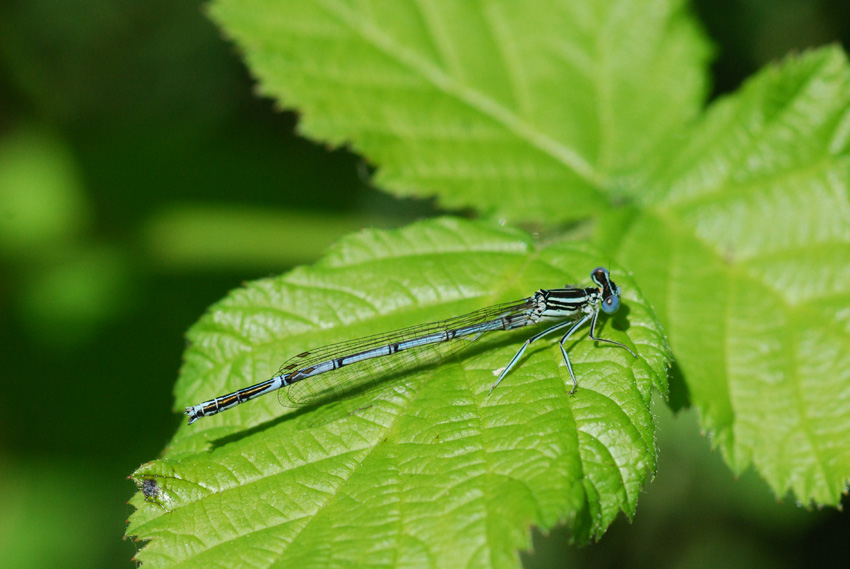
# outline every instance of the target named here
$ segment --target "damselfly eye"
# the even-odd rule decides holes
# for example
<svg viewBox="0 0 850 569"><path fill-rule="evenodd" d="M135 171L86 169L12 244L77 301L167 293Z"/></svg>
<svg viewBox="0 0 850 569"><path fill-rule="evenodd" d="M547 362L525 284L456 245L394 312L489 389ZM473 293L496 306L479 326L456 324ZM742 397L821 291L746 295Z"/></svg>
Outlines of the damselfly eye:
<svg viewBox="0 0 850 569"><path fill-rule="evenodd" d="M598 267L591 272L591 278L596 285L600 287L605 287L609 281L609 274L607 270L603 267Z"/></svg>
<svg viewBox="0 0 850 569"><path fill-rule="evenodd" d="M602 301L601 306L602 311L608 314L613 314L618 310L620 302L619 297L615 296L608 296Z"/></svg>

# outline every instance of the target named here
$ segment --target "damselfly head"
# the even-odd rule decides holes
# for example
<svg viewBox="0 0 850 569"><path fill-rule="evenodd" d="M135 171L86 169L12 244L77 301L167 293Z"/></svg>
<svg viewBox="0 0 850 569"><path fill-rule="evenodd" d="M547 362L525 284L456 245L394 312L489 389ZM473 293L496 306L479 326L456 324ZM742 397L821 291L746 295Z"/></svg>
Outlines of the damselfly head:
<svg viewBox="0 0 850 569"><path fill-rule="evenodd" d="M620 301L620 289L610 278L609 271L603 267L597 267L591 274L591 279L600 287L602 299L601 306L601 310L606 313L611 314L615 313L619 309Z"/></svg>

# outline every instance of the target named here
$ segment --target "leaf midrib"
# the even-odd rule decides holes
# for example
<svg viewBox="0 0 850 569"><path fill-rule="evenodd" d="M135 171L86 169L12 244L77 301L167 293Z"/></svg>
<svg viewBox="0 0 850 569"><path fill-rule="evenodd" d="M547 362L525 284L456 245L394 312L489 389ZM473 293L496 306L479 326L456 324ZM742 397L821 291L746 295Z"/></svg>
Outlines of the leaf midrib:
<svg viewBox="0 0 850 569"><path fill-rule="evenodd" d="M513 134L572 170L598 192L598 188L602 187L604 176L582 157L577 151L562 144L545 134L480 91L458 82L455 78L431 64L408 49L405 45L396 43L378 28L360 18L352 11L332 0L321 0L322 5L342 23L358 33L361 37L390 58L396 61L429 82L432 86L500 124Z"/></svg>

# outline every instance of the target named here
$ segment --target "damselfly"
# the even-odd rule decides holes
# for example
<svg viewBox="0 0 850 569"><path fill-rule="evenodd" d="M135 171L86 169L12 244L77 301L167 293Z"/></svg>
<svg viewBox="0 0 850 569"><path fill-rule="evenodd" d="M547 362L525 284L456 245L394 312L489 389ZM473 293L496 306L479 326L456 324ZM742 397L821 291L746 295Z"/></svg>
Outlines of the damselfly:
<svg viewBox="0 0 850 569"><path fill-rule="evenodd" d="M362 378L367 377L373 381L399 364L421 364L430 361L432 356L441 355L476 340L485 333L498 330L512 330L547 320L562 320L553 326L528 338L501 373L490 389L491 393L517 363L531 343L559 330L568 329L558 343L572 381L571 395L575 393L578 383L564 344L580 326L590 321L590 339L619 346L637 358L633 351L622 343L596 336L596 325L600 310L611 315L619 309L621 289L611 280L607 270L599 266L590 275L596 287L569 287L537 291L534 295L525 299L484 308L465 315L305 351L287 360L274 378L184 409L190 424L202 417L216 414L265 394L286 387L280 397L282 404L303 405L343 391L356 388Z"/></svg>

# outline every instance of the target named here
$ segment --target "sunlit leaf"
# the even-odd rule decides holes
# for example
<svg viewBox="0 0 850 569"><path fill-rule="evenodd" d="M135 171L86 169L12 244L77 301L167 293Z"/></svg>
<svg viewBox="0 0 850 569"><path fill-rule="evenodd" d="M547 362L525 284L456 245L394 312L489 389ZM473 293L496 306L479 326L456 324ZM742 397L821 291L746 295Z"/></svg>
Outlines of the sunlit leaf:
<svg viewBox="0 0 850 569"><path fill-rule="evenodd" d="M709 52L705 41L679 0L654 1L632 0L577 2L490 0L476 3L447 1L400 2L328 0L309 2L281 2L266 0L218 0L212 4L212 16L241 47L263 93L300 112L299 129L306 135L334 145L349 144L377 167L376 185L399 195L436 196L445 208L473 207L507 219L558 221L578 218L606 207L613 199L641 190L631 179L658 147L699 111L705 88L704 62Z"/></svg>
<svg viewBox="0 0 850 569"><path fill-rule="evenodd" d="M627 343L640 357L614 346L589 341L585 331L567 344L580 385L573 398L567 392L571 383L555 338L533 345L519 367L488 397L497 370L504 366L531 331L493 332L441 365L416 369L381 389L313 408L292 410L270 395L180 428L163 457L140 468L133 476L145 487L132 502L138 507L128 532L151 541L137 556L148 567L202 566L303 567L359 566L518 567L518 549L529 547L529 525L549 528L566 519L579 540L603 533L620 511L633 515L640 488L655 469L654 422L650 409L652 387L666 391L667 344L632 279L616 268L612 274L623 290L623 307L615 316L603 320L599 335ZM284 359L309 348L462 313L571 282L589 283L588 273L601 261L588 247L569 243L539 247L526 234L492 225L443 218L391 232L370 231L344 240L316 265L245 285L218 304L189 332L191 343L176 391L178 405L189 405L272 376Z"/></svg>
<svg viewBox="0 0 850 569"><path fill-rule="evenodd" d="M717 102L685 138L683 146L653 178L654 184L623 238L618 257L631 265L660 314L694 404L736 473L754 464L780 498L790 490L801 503L838 504L850 472L850 301L850 67L839 49L823 49L764 70L736 94Z"/></svg>

